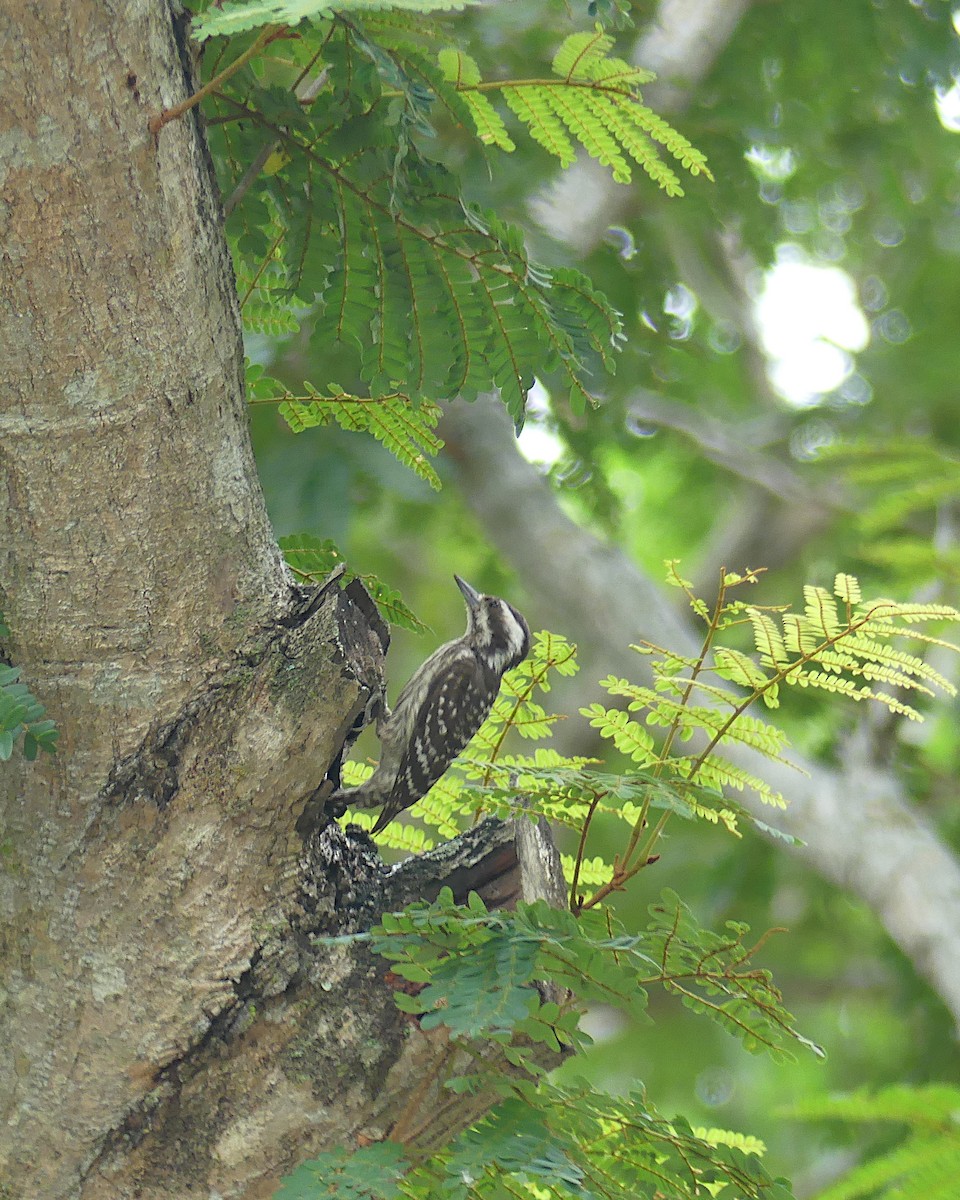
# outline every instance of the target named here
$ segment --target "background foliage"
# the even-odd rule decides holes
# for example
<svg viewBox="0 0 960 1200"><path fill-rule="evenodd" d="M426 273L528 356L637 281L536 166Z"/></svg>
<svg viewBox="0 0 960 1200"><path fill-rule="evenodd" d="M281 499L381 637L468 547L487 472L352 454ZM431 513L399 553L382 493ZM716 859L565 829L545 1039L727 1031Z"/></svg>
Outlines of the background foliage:
<svg viewBox="0 0 960 1200"><path fill-rule="evenodd" d="M948 100L960 59L949 3L888 0L811 1L802 5L753 4L675 126L705 155L715 180L688 179L683 200L668 200L646 179L623 190L619 230L577 262L532 219L530 203L558 169L557 158L498 100L499 125L475 99L468 116L487 123L487 150L457 121L457 101L436 117L435 170L459 173L470 201L524 227L526 249L489 221L464 236L493 236L519 279L542 261L582 271L621 315L623 339L615 376L598 363L589 380L603 404L586 413L579 365L600 346L524 347L529 369L502 368L513 417L534 372L540 380L521 443L549 475L567 512L621 545L658 579L663 558L680 558L707 594L721 565L771 568L757 585L756 604L779 602L810 580L828 586L838 572L857 573L867 593L956 604L958 413L955 379L960 241L960 158ZM733 1039L654 997L655 1027L594 1004L588 1026L596 1040L575 1071L626 1097L641 1079L663 1111L757 1135L769 1144L767 1162L809 1194L881 1143L836 1124L799 1125L780 1111L786 1097L802 1096L806 1112L826 1111L826 1094L955 1077L960 1061L948 1015L864 908L752 833L740 840L699 824L674 822L647 885L624 898L618 916L634 929L662 887L675 887L705 926L744 919L758 929L788 926L762 953L802 1028L828 1049L828 1059L785 1064L746 1055ZM350 395L392 394L394 379L370 350L376 312L351 313L352 335L335 346L329 326L305 320L313 287L294 316L269 291L286 286L289 262L272 261L258 274L278 212L301 201L279 187L251 246L241 243L250 218L234 217L241 298L249 292L249 353L280 386L252 391L254 436L268 502L278 533L333 540L354 571L382 579L435 634L397 633L389 667L395 689L436 641L461 627L452 570L516 602L537 628L537 598L509 573L454 489L428 392L469 376L463 353L424 343L422 396L397 395L398 407L415 425L376 440L362 436L329 380L354 380ZM595 17L585 11L518 0L459 14L441 44L463 46L486 79L550 78L554 56L572 29L587 35ZM918 733L890 722L890 767L951 844L960 836L954 785L960 756L955 713L942 706ZM817 324L818 301L792 294L792 359L784 356L754 306L776 264L846 271L861 336ZM810 694L777 713L795 746L835 763L860 716ZM215 151L228 159L227 139L250 139L237 163L273 146L278 130L230 120L213 126ZM281 104L271 84L306 65L284 44L254 79L262 104ZM416 92L405 75L393 89L407 97L384 155L418 142ZM839 369L803 390L799 363L824 352ZM384 66L367 51L357 56L369 101ZM437 60L436 79L474 78L469 61ZM307 118L289 102L276 116L276 127L296 131ZM415 170L405 182L392 168L378 187L422 186ZM618 833L599 816L596 833L608 854ZM578 747L592 746L587 719L572 717ZM420 22L435 50L444 18ZM348 206L338 210L345 227L363 215ZM640 3L633 14L641 26L655 6Z"/></svg>

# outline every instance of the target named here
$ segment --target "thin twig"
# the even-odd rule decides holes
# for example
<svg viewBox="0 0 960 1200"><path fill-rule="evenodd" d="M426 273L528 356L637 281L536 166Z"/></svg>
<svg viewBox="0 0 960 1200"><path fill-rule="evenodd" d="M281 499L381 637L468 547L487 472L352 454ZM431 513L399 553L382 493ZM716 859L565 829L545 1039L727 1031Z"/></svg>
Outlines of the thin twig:
<svg viewBox="0 0 960 1200"><path fill-rule="evenodd" d="M591 800L581 828L579 842L572 877L569 906L572 913L579 913L580 905L577 899L577 891L589 828L595 812L601 800L607 793L598 793Z"/></svg>
<svg viewBox="0 0 960 1200"><path fill-rule="evenodd" d="M149 125L150 132L156 136L164 125L178 118L195 106L259 53L268 43L276 38L286 27L281 25L273 25L265 28L249 48L222 71L197 91L179 103L151 118Z"/></svg>
<svg viewBox="0 0 960 1200"><path fill-rule="evenodd" d="M281 139L277 138L264 146L251 163L229 197L224 201L224 214L228 217L233 212L271 157L281 145ZM327 80L330 69L325 67L302 91L296 88L296 94L300 103L306 105L313 102Z"/></svg>

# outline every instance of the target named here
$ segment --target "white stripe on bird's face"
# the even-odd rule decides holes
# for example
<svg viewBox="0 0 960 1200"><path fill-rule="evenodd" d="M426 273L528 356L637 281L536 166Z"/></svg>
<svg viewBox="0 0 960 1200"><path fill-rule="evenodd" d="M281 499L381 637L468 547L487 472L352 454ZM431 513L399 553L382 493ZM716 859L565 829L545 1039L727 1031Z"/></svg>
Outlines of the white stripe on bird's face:
<svg viewBox="0 0 960 1200"><path fill-rule="evenodd" d="M529 647L529 631L525 621L513 607L500 598L483 595L469 613L468 634L486 665L500 675L507 667L515 665L524 658Z"/></svg>
<svg viewBox="0 0 960 1200"><path fill-rule="evenodd" d="M529 631L526 624L516 611L506 602L500 601L502 615L507 637L507 645L509 649L511 660L523 658L529 646Z"/></svg>

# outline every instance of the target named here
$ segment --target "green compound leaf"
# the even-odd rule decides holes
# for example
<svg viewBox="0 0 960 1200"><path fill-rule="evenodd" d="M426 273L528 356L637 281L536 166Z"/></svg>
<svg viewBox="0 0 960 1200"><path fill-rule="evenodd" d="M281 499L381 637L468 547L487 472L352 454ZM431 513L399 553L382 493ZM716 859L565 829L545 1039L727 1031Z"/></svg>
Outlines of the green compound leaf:
<svg viewBox="0 0 960 1200"><path fill-rule="evenodd" d="M960 1167L960 1135L956 1115L960 1107L960 1090L946 1085L913 1086L897 1085L875 1093L859 1092L844 1096L822 1097L785 1109L787 1117L822 1121L863 1122L889 1122L906 1127L905 1133L898 1132L896 1144L858 1163L818 1194L825 1200L950 1200L956 1192L957 1171Z"/></svg>
<svg viewBox="0 0 960 1200"><path fill-rule="evenodd" d="M479 140L509 152L516 148L499 114L487 97L495 90L527 130L530 136L566 168L574 162L577 144L610 170L615 181L626 184L632 182L631 158L670 196L682 196L683 190L676 172L661 158L655 144L660 143L691 175L704 174L712 179L704 156L657 114L643 104L639 87L655 78L651 72L610 55L614 39L599 30L570 35L560 46L551 64L556 80L536 79L483 83L478 65L459 50L443 50L438 59L445 78L468 100Z"/></svg>
<svg viewBox="0 0 960 1200"><path fill-rule="evenodd" d="M213 5L195 20L191 31L194 38L199 42L215 36L231 36L253 29L272 25L293 26L305 19L317 20L331 18L337 12L363 13L394 9L425 12L460 10L477 0L335 0L334 4L312 0L241 0L232 4L228 1L220 9Z"/></svg>
<svg viewBox="0 0 960 1200"><path fill-rule="evenodd" d="M488 912L477 896L466 906L455 905L447 888L435 902L414 904L401 913L387 914L369 936L375 950L391 961L393 973L423 987L414 995L398 994L397 1003L407 1012L418 1015L424 1028L445 1024L454 1036L470 1039L506 1035L550 1039L555 1048L584 1041L574 1021L564 1018L590 1004L611 1004L643 1016L650 987L661 986L741 1040L748 1049L787 1059L796 1043L823 1053L796 1031L769 974L752 965L746 925L728 922L721 934L704 929L674 893L667 891L650 910L652 921L646 930L632 935L608 912L593 908L578 915L551 907L545 902L519 903L514 912ZM542 999L533 982L546 979L572 995L560 1005Z"/></svg>
<svg viewBox="0 0 960 1200"><path fill-rule="evenodd" d="M400 1145L387 1141L362 1147L352 1152L339 1148L324 1153L302 1165L283 1181L273 1200L317 1200L325 1196L335 1196L343 1200L393 1200L400 1195L399 1182L409 1167Z"/></svg>
<svg viewBox="0 0 960 1200"><path fill-rule="evenodd" d="M34 761L40 749L49 754L55 754L59 732L53 720L44 719L46 710L27 685L20 681L20 669L0 662L0 762L9 761L18 742L22 737L22 752L27 761ZM0 637L10 637L10 632L0 612Z"/></svg>
<svg viewBox="0 0 960 1200"><path fill-rule="evenodd" d="M417 149L436 107L467 127L483 112L487 141L505 145L504 127L480 93L461 92L416 44L409 30L372 20L370 32L336 17L321 29L298 30L297 54L322 54L324 82L315 103L299 104L288 89L262 86L239 72L211 100L219 123L209 128L226 195L238 194L232 225L243 309L255 330L281 329L278 302L283 295L301 323L309 316L312 342L326 354L337 343L358 360L358 372L369 395L327 387L293 398L311 407L283 409L295 427L330 418L381 437L398 456L436 486L436 477L423 457L431 451L420 421L411 447L404 425L439 398L470 400L495 387L518 427L523 423L527 393L537 376L559 375L577 412L592 404L604 375L613 372L622 330L620 316L582 273L566 268L551 270L530 259L519 230L461 200L457 179ZM271 172L246 181L244 164L270 150ZM443 58L447 72L473 79L468 58Z"/></svg>
<svg viewBox="0 0 960 1200"><path fill-rule="evenodd" d="M346 562L337 545L331 539L323 539L308 533L300 533L279 538L279 545L289 566L300 581L321 585L334 569ZM388 587L374 575L356 573L349 569L343 574L345 583L357 577L376 603L383 617L388 623L420 633L429 629L405 603L398 592Z"/></svg>
<svg viewBox="0 0 960 1200"><path fill-rule="evenodd" d="M417 404L408 395L397 392L374 397L350 395L334 384L330 384L325 395L306 382L302 395L295 395L277 381L265 375L258 364L247 364L247 382L249 403L273 405L294 433L335 423L344 430L370 433L402 463L437 490L441 487L440 480L430 461L444 446L433 431L440 419L441 411L438 405L424 400Z"/></svg>

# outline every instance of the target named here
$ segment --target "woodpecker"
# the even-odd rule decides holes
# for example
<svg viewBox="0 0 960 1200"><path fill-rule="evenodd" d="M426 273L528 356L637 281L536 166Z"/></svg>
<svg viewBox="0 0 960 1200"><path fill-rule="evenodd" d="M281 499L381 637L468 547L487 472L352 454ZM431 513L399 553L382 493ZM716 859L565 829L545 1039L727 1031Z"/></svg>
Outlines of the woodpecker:
<svg viewBox="0 0 960 1200"><path fill-rule="evenodd" d="M333 809L384 807L372 831L378 833L400 813L422 797L443 774L481 726L498 694L503 673L520 663L529 652L530 632L524 617L504 599L479 593L457 575L453 576L467 604L467 627L464 635L439 647L422 665L403 688L393 709L377 725L382 747L380 761L372 777L358 787L341 791L332 796Z"/></svg>

